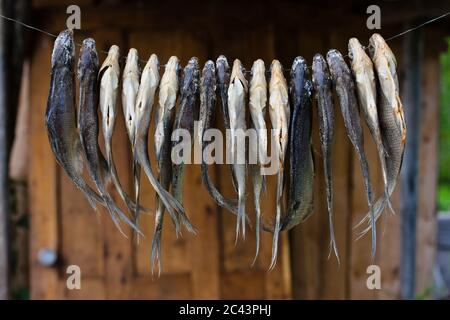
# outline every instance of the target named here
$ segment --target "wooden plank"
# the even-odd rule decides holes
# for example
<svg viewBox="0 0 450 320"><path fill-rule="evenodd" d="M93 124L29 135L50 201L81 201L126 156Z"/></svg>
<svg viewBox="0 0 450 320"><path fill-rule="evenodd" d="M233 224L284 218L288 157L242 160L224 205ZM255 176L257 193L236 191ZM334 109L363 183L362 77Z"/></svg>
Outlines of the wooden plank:
<svg viewBox="0 0 450 320"><path fill-rule="evenodd" d="M413 299L415 295L416 251L416 247L418 188L418 162L419 132L421 129L421 109L420 105L421 101L422 58L423 42L422 31L414 31L416 32L406 34L403 39L404 69L407 75L404 79L402 100L407 107L404 109L406 123L408 127L408 137L406 144L402 170L400 176L400 181L402 188L401 201L402 235L401 282L402 298L409 299ZM405 25L406 28L414 25L414 23Z"/></svg>
<svg viewBox="0 0 450 320"><path fill-rule="evenodd" d="M34 116L30 118L30 141L29 193L31 223L30 238L30 273L31 297L35 299L52 299L57 298L58 277L57 270L52 267L45 267L39 264L37 257L40 249L47 249L57 252L58 248L57 189L57 165L52 154L44 125L43 116L45 112L48 90L48 85L50 81L50 59L53 42L47 37L42 36L37 38L36 45L31 60L31 80L30 91L34 93L31 97L31 103L34 107Z"/></svg>
<svg viewBox="0 0 450 320"><path fill-rule="evenodd" d="M247 271L239 271L229 272L222 275L222 291L221 298L226 300L229 299L236 299L240 300L251 299L262 299L266 298L265 296L264 271L257 272L253 270Z"/></svg>
<svg viewBox="0 0 450 320"><path fill-rule="evenodd" d="M61 281L61 285L60 292L61 298L72 300L97 300L106 299L105 282L103 278L99 278L95 277L93 278L89 277L85 277L82 270L81 289L75 289L71 290L67 289L66 281Z"/></svg>
<svg viewBox="0 0 450 320"><path fill-rule="evenodd" d="M418 203L417 218L417 231L416 290L416 294L423 294L430 290L433 284L433 270L436 257L436 242L437 220L436 211L438 160L438 146L439 110L440 66L438 52L434 47L426 45L424 56L422 89L423 95L421 110L422 114L419 147ZM438 43L441 38L426 30L425 39L426 43Z"/></svg>
<svg viewBox="0 0 450 320"><path fill-rule="evenodd" d="M133 280L131 284L133 290L130 291L129 299L163 300L168 299L168 300L179 299L184 300L192 298L191 285L191 278L189 274L177 274L165 275L164 272L158 280L154 280L149 277L144 276L136 277Z"/></svg>

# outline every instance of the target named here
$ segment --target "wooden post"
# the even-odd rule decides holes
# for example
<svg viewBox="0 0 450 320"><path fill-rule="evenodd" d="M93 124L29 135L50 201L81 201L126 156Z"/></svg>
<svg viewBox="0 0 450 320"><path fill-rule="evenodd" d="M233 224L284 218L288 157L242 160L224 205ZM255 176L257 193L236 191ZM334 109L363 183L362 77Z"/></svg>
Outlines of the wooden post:
<svg viewBox="0 0 450 320"><path fill-rule="evenodd" d="M8 192L8 159L7 136L7 119L5 116L7 113L5 82L5 35L4 22L2 19L0 22L0 116L0 198L0 300L4 300L8 298L9 287L8 286L8 275L9 271L8 266L8 230L7 226L8 222L8 209L9 205ZM0 13L3 13L4 2L0 0Z"/></svg>
<svg viewBox="0 0 450 320"><path fill-rule="evenodd" d="M403 41L404 51L404 64L403 68L405 75L403 83L403 97L404 109L407 126L407 138L406 147L400 181L401 185L401 297L404 299L413 299L415 294L416 252L416 244L418 184L418 158L420 123L421 83L422 43L422 32L418 30L413 32L406 34Z"/></svg>

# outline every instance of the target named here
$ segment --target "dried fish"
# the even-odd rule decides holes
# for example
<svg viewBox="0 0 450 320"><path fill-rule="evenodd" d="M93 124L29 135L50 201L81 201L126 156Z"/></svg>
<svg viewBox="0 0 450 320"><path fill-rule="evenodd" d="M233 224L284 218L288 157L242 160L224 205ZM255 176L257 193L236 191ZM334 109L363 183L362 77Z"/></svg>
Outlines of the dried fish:
<svg viewBox="0 0 450 320"><path fill-rule="evenodd" d="M327 197L327 206L329 222L330 242L330 247L334 252L339 264L339 255L334 232L333 215L333 189L332 168L331 157L334 132L334 108L332 94L332 81L327 64L322 55L316 54L313 59L312 72L313 70L312 79L315 93L315 97L317 104L317 111L319 126L320 141L323 160L324 174Z"/></svg>
<svg viewBox="0 0 450 320"><path fill-rule="evenodd" d="M211 128L215 116L216 98L216 77L214 63L211 61L207 61L204 66L200 83L200 110L198 132L198 139L203 155L203 150L210 144L204 141L204 137L205 131ZM224 197L215 187L208 173L208 167L206 162L202 155L201 172L202 180L211 196L217 204L236 214L238 211L235 201Z"/></svg>
<svg viewBox="0 0 450 320"><path fill-rule="evenodd" d="M161 186L165 191L169 190L172 179L171 146L171 135L175 113L175 107L177 99L179 74L180 67L178 58L172 55L166 65L164 74L161 79L159 94L159 100L158 107L155 119L156 123L155 134L155 148L159 173L159 182ZM163 197L157 196L157 212L155 218L155 231L152 246L152 254L151 258L153 267L155 261L157 262L159 275L161 270L161 239L163 219L164 212L166 207L175 225L177 236L181 231L178 216L175 212L169 209L167 202ZM179 214L184 214L181 204L169 194L174 203L180 207Z"/></svg>
<svg viewBox="0 0 450 320"><path fill-rule="evenodd" d="M136 124L135 113L136 101L139 88L140 76L138 53L136 49L131 48L128 53L125 67L123 75L122 92L122 105L127 133L130 141L132 152L134 152L135 137L136 131ZM134 214L136 222L139 222L139 208L140 182L140 167L135 159L135 155L133 153L133 168L132 168L134 180L135 202L137 206L136 206Z"/></svg>
<svg viewBox="0 0 450 320"><path fill-rule="evenodd" d="M279 168L277 182L277 196L275 225L272 230L274 234L273 237L272 258L269 270L275 267L278 248L278 243L279 233L281 230L282 203L283 186L284 164L288 140L289 114L289 102L287 82L283 74L283 68L281 64L278 60L273 60L270 67L271 76L269 84L269 113L273 130L276 134L271 138L274 139L276 154L278 156Z"/></svg>
<svg viewBox="0 0 450 320"><path fill-rule="evenodd" d="M242 147L242 141L237 140L239 132L246 130L245 111L245 107L246 95L248 91L248 84L243 73L243 69L240 60L236 59L233 64L228 91L228 111L230 119L231 147L230 151L232 156L234 171L236 175L238 192L238 214L236 228L236 242L240 232L240 227L242 227L242 236L245 240L245 226L246 218L245 206L246 196L245 192L246 182L245 145L245 138L243 148L239 149L238 144Z"/></svg>
<svg viewBox="0 0 450 320"><path fill-rule="evenodd" d="M252 77L250 83L249 107L251 115L253 128L257 131L257 144L251 144L250 147L251 151L256 157L257 163L250 167L253 183L253 196L256 215L256 251L253 263L254 264L259 253L260 241L260 225L261 217L260 200L261 192L265 187L265 177L260 173L266 160L267 154L267 131L264 118L266 110L267 98L267 84L265 74L265 68L264 63L260 58L254 62L252 69Z"/></svg>
<svg viewBox="0 0 450 320"><path fill-rule="evenodd" d="M228 89L230 81L230 68L227 60L225 56L220 55L216 61L217 79L217 86L221 103L224 122L225 130L230 130L230 122L228 108ZM238 192L237 185L237 179L236 174L234 170L234 167L231 163L229 166L232 176L232 180L233 186L236 192Z"/></svg>
<svg viewBox="0 0 450 320"><path fill-rule="evenodd" d="M136 226L129 219L117 206L111 196L106 189L106 181L109 177L109 170L105 159L98 144L98 135L99 129L97 107L98 106L99 94L97 78L99 67L98 57L95 46L95 41L89 38L84 40L81 48L78 66L78 76L80 84L80 93L79 106L78 125L80 133L81 142L87 162L87 167L90 175L95 183L100 194L104 201L114 223L122 233L119 220L117 219L116 215L130 226L137 232L140 232Z"/></svg>
<svg viewBox="0 0 450 320"><path fill-rule="evenodd" d="M109 50L107 57L100 68L98 77L100 81L100 93L99 104L102 117L102 130L105 143L106 158L111 177L115 187L121 198L125 203L131 212L136 212L136 205L126 192L124 191L119 179L112 152L112 138L115 126L115 122L117 114L117 96L119 88L119 79L120 75L119 60L119 46L113 45ZM141 206L140 210L145 211L149 211Z"/></svg>
<svg viewBox="0 0 450 320"><path fill-rule="evenodd" d="M77 129L76 120L74 63L75 59L75 45L73 39L73 34L71 30L65 30L60 33L55 41L51 61L51 79L46 111L45 116L45 123L51 147L57 161L77 187L82 191L92 207L96 210L96 202L105 205L104 199L94 191L90 187L82 177L83 169L82 148L80 139Z"/></svg>
<svg viewBox="0 0 450 320"><path fill-rule="evenodd" d="M364 180L364 184L368 202L369 211L373 218L374 214L373 207L373 196L368 164L364 150L364 141L362 128L360 123L359 112L354 83L350 71L341 54L337 50L333 49L328 51L327 56L327 61L338 98L348 136L358 156ZM376 231L375 220L372 219L372 254L375 255L376 243Z"/></svg>
<svg viewBox="0 0 450 320"><path fill-rule="evenodd" d="M358 40L352 37L349 41L348 47L352 70L356 81L356 85L360 107L363 111L364 117L376 146L382 170L382 174L385 187L385 193L388 194L388 187L386 163L385 159L386 155L382 140L377 109L377 94L376 85L373 67L373 63Z"/></svg>
<svg viewBox="0 0 450 320"><path fill-rule="evenodd" d="M199 66L197 57L192 57L184 69L182 82L180 88L180 105L178 113L175 120L174 131L179 130L187 130L192 138L194 135L194 121L198 118L199 86ZM182 199L184 168L184 163L179 164L173 164L172 169L173 173L172 182L172 193L177 200L182 204ZM172 143L173 148L179 144L181 139L180 139ZM182 158L186 155L183 154L178 155ZM193 139L191 139L191 143L193 143Z"/></svg>
<svg viewBox="0 0 450 320"><path fill-rule="evenodd" d="M397 179L400 173L402 164L406 141L406 125L403 110L403 106L400 98L396 66L397 66L395 57L383 38L378 34L373 34L369 41L369 53L374 64L378 80L380 92L379 114L380 126L383 144L386 151L385 160L386 164L387 190L375 204L374 209L374 217L368 214L357 226L361 225L363 222L368 221L369 225L361 234L362 235L368 232L375 222L380 216L386 207L391 205L389 199L395 188Z"/></svg>

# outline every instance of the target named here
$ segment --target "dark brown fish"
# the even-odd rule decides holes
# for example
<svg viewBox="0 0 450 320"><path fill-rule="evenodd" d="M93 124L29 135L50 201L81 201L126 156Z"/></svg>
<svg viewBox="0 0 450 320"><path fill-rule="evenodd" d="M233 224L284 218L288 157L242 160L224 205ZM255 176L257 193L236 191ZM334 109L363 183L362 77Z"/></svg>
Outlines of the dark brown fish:
<svg viewBox="0 0 450 320"><path fill-rule="evenodd" d="M77 187L83 192L92 207L96 210L96 202L105 204L104 200L95 191L91 189L82 176L83 170L82 147L76 124L77 119L76 115L75 96L75 75L74 70L75 52L74 54L75 46L73 39L73 33L69 30L65 30L59 34L55 41L51 61L51 79L46 111L45 118L45 123L51 147L57 161Z"/></svg>
<svg viewBox="0 0 450 320"><path fill-rule="evenodd" d="M325 185L326 187L328 216L329 220L330 243L330 247L334 252L339 264L339 256L334 232L333 215L333 190L332 167L331 157L334 132L334 108L332 94L332 81L327 64L322 55L316 54L313 59L312 72L312 78L317 106L317 111L319 126L319 134L323 161Z"/></svg>
<svg viewBox="0 0 450 320"><path fill-rule="evenodd" d="M363 132L360 121L359 111L354 82L348 67L339 51L333 49L328 51L327 56L327 61L338 98L346 129L349 138L358 156L363 176L365 189L368 201L369 210L372 217L372 255L375 256L376 242L376 228L374 216L373 203L373 195L369 172L369 167L364 150L364 141Z"/></svg>
<svg viewBox="0 0 450 320"><path fill-rule="evenodd" d="M81 142L87 162L87 167L90 175L94 182L101 196L104 200L107 208L116 226L121 230L120 224L117 216L138 232L138 228L131 221L117 206L111 196L106 189L107 181L109 177L109 168L98 144L98 135L99 131L98 114L99 91L97 79L99 68L99 63L94 40L90 38L83 41L78 64L78 76L80 87L78 125L80 134Z"/></svg>

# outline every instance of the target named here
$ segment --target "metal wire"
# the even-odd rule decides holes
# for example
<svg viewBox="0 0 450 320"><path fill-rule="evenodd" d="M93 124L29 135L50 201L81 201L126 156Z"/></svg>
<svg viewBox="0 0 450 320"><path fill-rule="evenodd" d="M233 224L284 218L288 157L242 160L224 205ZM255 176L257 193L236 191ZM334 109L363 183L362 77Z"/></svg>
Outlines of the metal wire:
<svg viewBox="0 0 450 320"><path fill-rule="evenodd" d="M425 22L414 27L410 28L390 37L385 40L387 42L395 39L405 35L409 33L424 27L427 25L432 23L445 17L450 15L450 11L426 21ZM0 14L0 17L4 19L18 24L24 27L41 33L55 38L57 37L57 35L37 27L30 25L18 20ZM244 70L243 72L246 74L252 74L251 70ZM109 51L101 50L99 51L107 55ZM138 59L142 63L147 63L147 60ZM78 46L81 47L81 43L74 43ZM122 56L121 59L126 60L126 56ZM292 69L284 69L284 71L288 72ZM363 46L364 49L367 49L368 46ZM348 58L348 54L344 56L344 58ZM308 70L312 68L312 66L308 66ZM270 73L270 71L266 71L266 73ZM164 63L163 67L167 66Z"/></svg>

